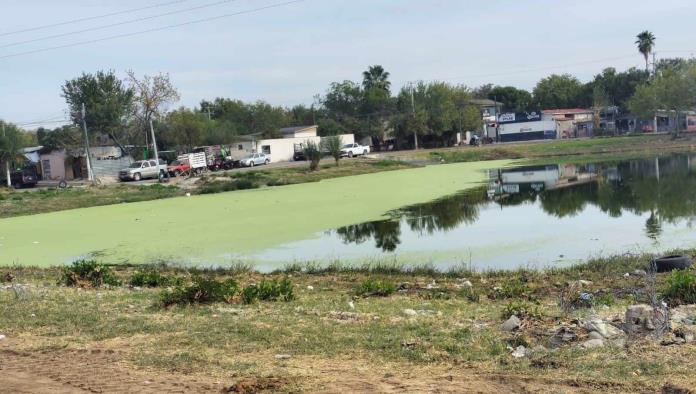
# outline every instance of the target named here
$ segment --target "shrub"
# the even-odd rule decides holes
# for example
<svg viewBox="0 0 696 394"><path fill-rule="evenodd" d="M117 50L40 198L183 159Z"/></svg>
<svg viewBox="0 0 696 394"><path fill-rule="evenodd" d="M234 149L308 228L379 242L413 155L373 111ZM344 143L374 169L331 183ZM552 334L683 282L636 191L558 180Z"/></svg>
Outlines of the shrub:
<svg viewBox="0 0 696 394"><path fill-rule="evenodd" d="M257 284L252 284L246 287L242 291L241 297L243 303L248 304L252 303L258 300L263 301L289 301L295 299L294 289L292 284L289 279L285 278L281 280L264 280Z"/></svg>
<svg viewBox="0 0 696 394"><path fill-rule="evenodd" d="M115 277L112 271L109 267L99 263L94 260L80 260L73 262L70 266L62 268L59 283L72 287L91 287L96 288L105 285L116 286L120 285L120 281Z"/></svg>
<svg viewBox="0 0 696 394"><path fill-rule="evenodd" d="M324 151L328 152L329 155L333 157L337 166L339 165L339 161L341 157L342 146L342 142L340 136L336 135L325 137L321 140L321 144Z"/></svg>
<svg viewBox="0 0 696 394"><path fill-rule="evenodd" d="M539 319L544 316L538 306L524 301L513 301L507 304L501 315L503 319L508 319L510 316L515 315L521 319L528 318L535 319Z"/></svg>
<svg viewBox="0 0 696 394"><path fill-rule="evenodd" d="M396 287L394 283L378 279L374 279L370 278L360 284L356 290L356 294L360 296L378 296L385 297L390 295L396 291Z"/></svg>
<svg viewBox="0 0 696 394"><path fill-rule="evenodd" d="M470 302L477 303L480 301L480 293L472 288L470 287L464 287L459 291L459 295Z"/></svg>
<svg viewBox="0 0 696 394"><path fill-rule="evenodd" d="M163 291L160 296L160 302L165 307L176 304L182 305L221 302L231 302L238 293L239 288L236 282L232 279L221 281L209 278L199 277L194 277L191 284L187 285L180 284L173 289Z"/></svg>
<svg viewBox="0 0 696 394"><path fill-rule="evenodd" d="M258 188L260 186L258 184L250 180L246 179L241 179L233 181L217 181L209 183L202 187L200 194L212 194L230 191L250 189Z"/></svg>
<svg viewBox="0 0 696 394"><path fill-rule="evenodd" d="M314 171L318 169L318 166L322 156L322 153L319 146L313 141L307 141L307 142L304 148L304 152L305 156L310 163L310 168L309 166L310 171Z"/></svg>
<svg viewBox="0 0 696 394"><path fill-rule="evenodd" d="M524 281L520 280L513 280L515 281L508 282L504 284L500 287L496 287L489 292L488 297L493 300L498 299L526 298L530 290L530 289Z"/></svg>
<svg viewBox="0 0 696 394"><path fill-rule="evenodd" d="M157 270L149 269L151 270L139 271L134 272L131 277L129 283L131 286L146 287L156 287L177 286L182 284L182 279L178 277L168 276L160 274Z"/></svg>
<svg viewBox="0 0 696 394"><path fill-rule="evenodd" d="M667 283L662 293L663 297L672 305L687 304L691 304L696 303L696 275L692 272L688 270L674 270L667 279Z"/></svg>

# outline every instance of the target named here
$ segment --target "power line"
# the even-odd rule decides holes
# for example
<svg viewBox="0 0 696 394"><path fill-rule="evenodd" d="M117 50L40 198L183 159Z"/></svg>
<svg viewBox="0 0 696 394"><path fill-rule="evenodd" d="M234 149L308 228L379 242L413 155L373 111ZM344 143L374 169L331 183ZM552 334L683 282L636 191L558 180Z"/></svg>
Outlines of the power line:
<svg viewBox="0 0 696 394"><path fill-rule="evenodd" d="M100 15L75 19L66 21L18 30L8 32L0 33L0 37L18 34L28 32L42 30L50 28L92 20L101 19L113 16L150 9L172 5L189 1L190 0L178 0L165 3L161 3L149 6L137 8Z"/></svg>
<svg viewBox="0 0 696 394"><path fill-rule="evenodd" d="M169 25L160 27L132 32L109 36L97 39L89 40L68 44L50 47L0 56L0 59L4 59L54 50L90 44L99 42L128 37L160 31L221 19L240 15L253 13L269 9L276 8L305 1L306 0L293 0L279 3L275 3L270 5L242 11L194 20L182 23Z"/></svg>
<svg viewBox="0 0 696 394"><path fill-rule="evenodd" d="M174 11L148 16L120 22L99 26L63 33L32 39L5 44L0 45L0 48L5 48L36 42L84 33L93 31L102 30L124 25L131 24L177 14L208 8L219 5L236 1L238 0L224 0L216 2Z"/></svg>

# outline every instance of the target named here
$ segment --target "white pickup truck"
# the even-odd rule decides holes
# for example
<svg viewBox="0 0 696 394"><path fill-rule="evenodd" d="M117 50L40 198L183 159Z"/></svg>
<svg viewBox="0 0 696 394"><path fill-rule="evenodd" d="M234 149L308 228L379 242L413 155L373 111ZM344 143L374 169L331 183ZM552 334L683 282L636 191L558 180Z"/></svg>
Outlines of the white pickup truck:
<svg viewBox="0 0 696 394"><path fill-rule="evenodd" d="M365 155L370 153L370 146L363 146L357 143L353 143L351 144L347 144L342 147L341 152L341 157L351 157L361 155Z"/></svg>

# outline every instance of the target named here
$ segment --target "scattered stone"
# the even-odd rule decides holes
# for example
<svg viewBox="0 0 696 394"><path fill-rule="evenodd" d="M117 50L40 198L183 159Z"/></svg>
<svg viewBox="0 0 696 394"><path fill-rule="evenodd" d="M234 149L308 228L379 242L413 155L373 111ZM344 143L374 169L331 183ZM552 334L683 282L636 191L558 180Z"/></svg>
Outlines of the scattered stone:
<svg viewBox="0 0 696 394"><path fill-rule="evenodd" d="M604 338L610 339L624 334L621 330L606 322L598 318L594 318L590 320L585 322L584 328L591 332L596 332Z"/></svg>
<svg viewBox="0 0 696 394"><path fill-rule="evenodd" d="M275 358L280 360L283 359L287 359L291 358L291 355L287 354L277 354L276 353Z"/></svg>
<svg viewBox="0 0 696 394"><path fill-rule="evenodd" d="M552 335L550 339L550 343L555 347L559 347L564 345L577 339L577 335L572 328L563 326L553 331L552 329Z"/></svg>
<svg viewBox="0 0 696 394"><path fill-rule="evenodd" d="M683 305L676 307L670 311L670 317L672 325L677 325L681 324L686 325L696 325L696 305Z"/></svg>
<svg viewBox="0 0 696 394"><path fill-rule="evenodd" d="M625 313L625 330L629 332L636 332L643 329L650 330L654 330L655 328L653 320L654 318L654 310L651 306L643 304L636 305L632 305L628 307Z"/></svg>
<svg viewBox="0 0 696 394"><path fill-rule="evenodd" d="M2 341L6 339L6 336L1 334L0 334L0 341Z"/></svg>
<svg viewBox="0 0 696 394"><path fill-rule="evenodd" d="M521 358L525 357L528 353L528 350L523 346L521 345L512 351L511 355L515 358Z"/></svg>
<svg viewBox="0 0 696 394"><path fill-rule="evenodd" d="M433 282L427 285L426 288L427 289L438 289L439 287L435 281L433 279Z"/></svg>
<svg viewBox="0 0 696 394"><path fill-rule="evenodd" d="M630 277L630 274L629 273L626 273L622 276L626 278Z"/></svg>
<svg viewBox="0 0 696 394"><path fill-rule="evenodd" d="M306 288L311 291L312 290L314 290L314 287L310 285L309 284Z"/></svg>
<svg viewBox="0 0 696 394"><path fill-rule="evenodd" d="M405 315L410 316L416 316L419 314L413 309L404 309L403 312Z"/></svg>
<svg viewBox="0 0 696 394"><path fill-rule="evenodd" d="M602 339L603 341L604 337L601 334L596 331L593 331L589 333L588 338L591 339Z"/></svg>
<svg viewBox="0 0 696 394"><path fill-rule="evenodd" d="M644 270L640 269L637 269L633 271L633 275L638 276L646 276L647 274L648 273Z"/></svg>
<svg viewBox="0 0 696 394"><path fill-rule="evenodd" d="M511 317L500 326L501 330L508 332L514 331L518 329L520 327L521 323L520 319L515 315L512 315Z"/></svg>
<svg viewBox="0 0 696 394"><path fill-rule="evenodd" d="M470 280L462 279L458 279L458 281L456 285L454 285L458 288L472 288L473 286L472 282L468 281Z"/></svg>
<svg viewBox="0 0 696 394"><path fill-rule="evenodd" d="M581 347L585 349L599 348L604 346L604 340L600 339L590 339L580 344L580 348Z"/></svg>

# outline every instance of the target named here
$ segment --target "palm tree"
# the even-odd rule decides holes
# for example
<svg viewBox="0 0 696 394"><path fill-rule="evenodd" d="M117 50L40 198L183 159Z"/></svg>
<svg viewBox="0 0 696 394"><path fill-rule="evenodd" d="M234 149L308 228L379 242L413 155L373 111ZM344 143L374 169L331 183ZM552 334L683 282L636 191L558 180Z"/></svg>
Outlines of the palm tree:
<svg viewBox="0 0 696 394"><path fill-rule="evenodd" d="M363 72L363 82L362 84L364 89L367 90L374 88L379 88L384 90L389 91L391 83L388 80L390 73L385 71L381 65L375 65L369 67L367 71Z"/></svg>
<svg viewBox="0 0 696 394"><path fill-rule="evenodd" d="M649 63L648 59L650 55L655 44L655 36L651 32L646 30L637 35L637 39L635 43L638 47L639 52L644 56L646 67L646 71L649 71Z"/></svg>

